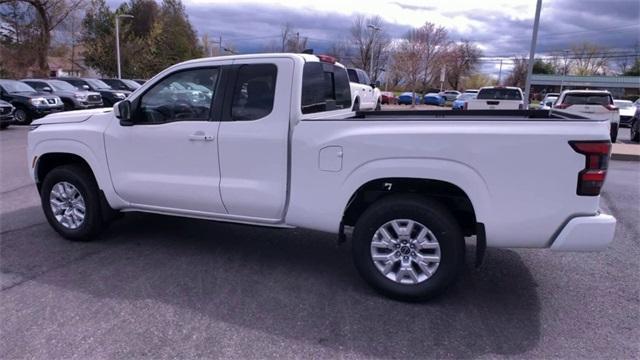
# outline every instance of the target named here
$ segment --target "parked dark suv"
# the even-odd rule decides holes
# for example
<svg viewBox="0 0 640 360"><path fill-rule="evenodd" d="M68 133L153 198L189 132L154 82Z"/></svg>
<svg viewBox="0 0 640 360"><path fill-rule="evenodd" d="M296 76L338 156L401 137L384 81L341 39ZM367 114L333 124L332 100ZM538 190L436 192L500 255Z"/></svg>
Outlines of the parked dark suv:
<svg viewBox="0 0 640 360"><path fill-rule="evenodd" d="M6 102L2 100L0 100L0 130L4 130L5 129L14 122L14 118L13 114L14 108L11 104Z"/></svg>
<svg viewBox="0 0 640 360"><path fill-rule="evenodd" d="M88 78L61 77L56 79L65 81L78 88L81 89L97 92L101 94L104 106L109 107L113 106L115 103L125 99L131 92L123 90L116 90L111 88L110 86L98 79Z"/></svg>
<svg viewBox="0 0 640 360"><path fill-rule="evenodd" d="M62 111L64 108L62 101L59 97L48 93L38 92L28 85L22 82L14 80L0 80L0 99L10 103L15 107L14 116L16 124L28 124L34 119L39 118L51 113Z"/></svg>
<svg viewBox="0 0 640 360"><path fill-rule="evenodd" d="M47 92L60 97L63 102L65 110L73 110L103 107L103 103L101 95L96 92L92 92L85 90L81 90L64 81L55 79L23 79L21 81L29 85L38 91Z"/></svg>
<svg viewBox="0 0 640 360"><path fill-rule="evenodd" d="M141 85L136 82L132 80L126 79L104 78L100 79L112 88L116 90L124 90L133 92L141 86Z"/></svg>

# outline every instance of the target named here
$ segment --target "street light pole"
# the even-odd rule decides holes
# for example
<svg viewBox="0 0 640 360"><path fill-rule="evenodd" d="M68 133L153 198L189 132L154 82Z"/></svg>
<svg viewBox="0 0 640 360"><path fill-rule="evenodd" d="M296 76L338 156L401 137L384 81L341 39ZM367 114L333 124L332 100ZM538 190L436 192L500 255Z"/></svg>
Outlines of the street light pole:
<svg viewBox="0 0 640 360"><path fill-rule="evenodd" d="M117 68L117 76L119 80L121 77L121 68L120 53L119 32L119 18L133 18L133 15L123 14L121 15L116 15L115 19L116 41L116 46Z"/></svg>
<svg viewBox="0 0 640 360"><path fill-rule="evenodd" d="M368 24L367 28L368 26L372 31L371 51L370 58L370 79L373 83L374 79L374 66L373 62L374 56L375 41L375 37L376 31L382 30L381 29L381 28L372 24Z"/></svg>
<svg viewBox="0 0 640 360"><path fill-rule="evenodd" d="M525 90L524 109L529 109L529 102L531 86L531 81L535 51L537 40L538 30L540 17L541 7L542 0L537 0L536 10L533 29L530 50L527 75L526 79Z"/></svg>

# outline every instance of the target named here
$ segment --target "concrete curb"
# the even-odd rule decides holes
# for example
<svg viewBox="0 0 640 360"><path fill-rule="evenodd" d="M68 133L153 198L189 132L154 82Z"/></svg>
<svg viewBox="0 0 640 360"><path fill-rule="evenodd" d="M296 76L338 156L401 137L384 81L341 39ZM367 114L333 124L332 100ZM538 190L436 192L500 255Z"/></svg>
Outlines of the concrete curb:
<svg viewBox="0 0 640 360"><path fill-rule="evenodd" d="M612 153L611 156L611 160L624 161L640 161L640 155L636 154L613 153Z"/></svg>

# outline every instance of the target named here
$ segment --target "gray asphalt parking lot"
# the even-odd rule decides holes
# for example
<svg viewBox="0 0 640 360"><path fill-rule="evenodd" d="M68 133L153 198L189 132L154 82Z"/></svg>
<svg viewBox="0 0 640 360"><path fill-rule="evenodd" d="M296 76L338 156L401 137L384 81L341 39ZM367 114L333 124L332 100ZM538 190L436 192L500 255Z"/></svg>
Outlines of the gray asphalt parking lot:
<svg viewBox="0 0 640 360"><path fill-rule="evenodd" d="M36 191L26 171L26 128L14 127L0 133L0 281L0 359L27 358L275 358L551 358L640 358L640 222L640 163L612 161L602 200L603 209L619 218L615 239L609 250L599 253L553 253L547 250L511 250L489 249L482 269L472 268L473 251L469 251L467 270L455 287L433 302L412 304L397 302L378 296L358 276L350 258L349 244L337 246L335 236L304 230L278 230L143 214L128 214L113 224L97 242L75 244L61 239L45 222ZM621 138L628 139L628 129L622 129Z"/></svg>

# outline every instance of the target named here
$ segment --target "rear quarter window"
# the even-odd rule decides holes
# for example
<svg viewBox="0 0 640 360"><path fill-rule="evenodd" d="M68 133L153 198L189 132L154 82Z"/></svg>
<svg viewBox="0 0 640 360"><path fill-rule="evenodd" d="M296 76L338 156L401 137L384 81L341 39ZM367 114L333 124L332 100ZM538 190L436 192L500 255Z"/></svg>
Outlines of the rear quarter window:
<svg viewBox="0 0 640 360"><path fill-rule="evenodd" d="M319 62L307 62L303 69L303 74L301 104L301 112L305 114L342 109L351 107L351 97L348 72L345 69L335 65Z"/></svg>

